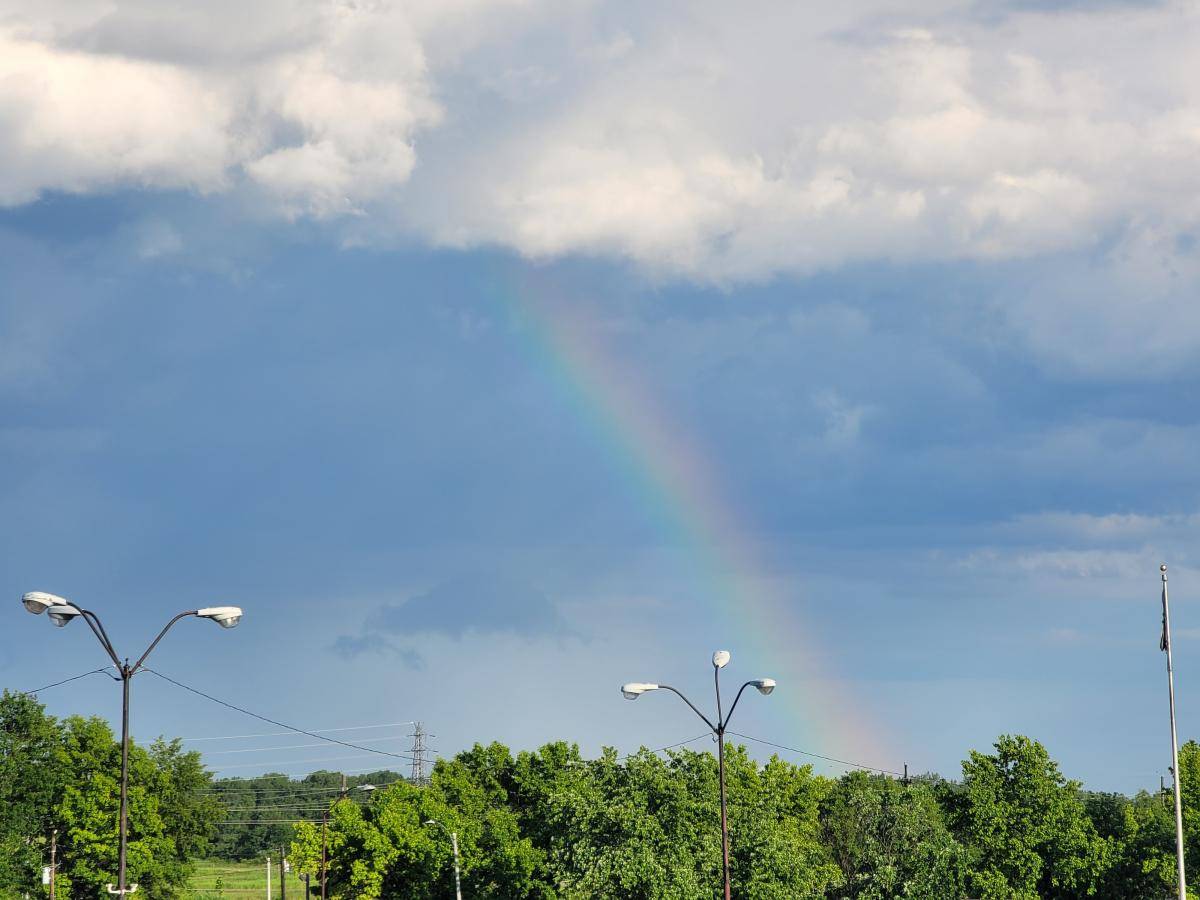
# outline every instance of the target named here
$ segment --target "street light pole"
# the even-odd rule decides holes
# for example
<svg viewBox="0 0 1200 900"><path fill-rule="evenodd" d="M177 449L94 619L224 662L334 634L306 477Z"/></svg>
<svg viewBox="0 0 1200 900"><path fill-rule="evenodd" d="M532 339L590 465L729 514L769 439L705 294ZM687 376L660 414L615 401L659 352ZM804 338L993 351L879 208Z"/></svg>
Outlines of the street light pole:
<svg viewBox="0 0 1200 900"><path fill-rule="evenodd" d="M456 895L456 900L462 900L462 895L460 873L459 849L456 831L451 831L440 821L433 819L425 821L426 825L436 825L449 834L451 838L453 855Z"/></svg>
<svg viewBox="0 0 1200 900"><path fill-rule="evenodd" d="M330 807L326 805L322 812L322 851L320 875L320 894L321 900L326 900L328 859L328 816ZM347 798L351 790L357 790L367 792L371 792L377 789L374 784L365 784L352 788L344 787L346 778L343 773L342 780L343 786L339 791L335 803Z"/></svg>
<svg viewBox="0 0 1200 900"><path fill-rule="evenodd" d="M635 700L644 693L660 689L670 691L682 699L705 723L716 737L718 744L718 763L724 899L731 900L731 890L727 796L724 754L724 738L729 721L746 687L754 686L762 695L769 695L776 687L775 679L765 678L748 681L741 686L727 714L723 712L720 689L719 674L731 659L729 652L721 650L714 653L712 659L717 710L717 719L715 723L702 713L683 693L671 686L663 684L636 682L627 683L621 687L623 696L629 700Z"/></svg>
<svg viewBox="0 0 1200 900"><path fill-rule="evenodd" d="M118 865L118 883L115 889L111 883L107 885L107 893L122 896L137 891L137 883L127 887L126 873L127 861L129 722L130 681L142 668L146 659L174 624L185 617L209 618L225 628L233 628L241 621L242 609L233 606L211 607L181 612L172 618L163 628L134 664L130 664L127 657L122 661L115 650L99 618L94 612L56 595L36 591L23 594L22 603L29 613L38 614L45 612L55 626L64 627L77 618L82 617L112 661L122 683L122 719Z"/></svg>

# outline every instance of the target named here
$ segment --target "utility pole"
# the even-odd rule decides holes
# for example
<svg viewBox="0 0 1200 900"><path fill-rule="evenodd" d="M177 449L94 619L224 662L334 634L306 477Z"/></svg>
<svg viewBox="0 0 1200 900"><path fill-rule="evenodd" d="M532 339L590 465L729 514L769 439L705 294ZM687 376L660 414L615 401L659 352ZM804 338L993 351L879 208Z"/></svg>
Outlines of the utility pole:
<svg viewBox="0 0 1200 900"><path fill-rule="evenodd" d="M414 785L421 786L426 784L426 766L425 755L427 748L425 740L428 735L424 730L421 722L414 722L414 732L409 736L413 738L411 753L412 757L411 776L411 781Z"/></svg>
<svg viewBox="0 0 1200 900"><path fill-rule="evenodd" d="M1163 563L1160 567L1162 585L1163 630L1159 648L1167 654L1167 669L1169 688L1172 764L1172 773L1174 785L1175 816L1178 881L1178 900L1187 900L1184 852L1180 775L1178 756L1178 743L1175 714L1175 704L1171 647L1167 582L1167 566Z"/></svg>
<svg viewBox="0 0 1200 900"><path fill-rule="evenodd" d="M285 848L281 847L279 863L280 899L281 900L286 900L286 865Z"/></svg>

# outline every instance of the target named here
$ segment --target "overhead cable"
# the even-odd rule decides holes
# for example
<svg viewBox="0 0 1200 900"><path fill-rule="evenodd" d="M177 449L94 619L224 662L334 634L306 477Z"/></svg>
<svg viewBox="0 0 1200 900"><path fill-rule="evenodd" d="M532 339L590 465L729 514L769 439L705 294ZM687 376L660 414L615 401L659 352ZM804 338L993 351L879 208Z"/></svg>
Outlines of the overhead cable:
<svg viewBox="0 0 1200 900"><path fill-rule="evenodd" d="M296 733L308 734L308 732L290 730L281 732L234 735L181 738L183 742L192 742L239 739L289 735ZM410 721L406 722L384 723L369 725L352 726L336 728L313 729L311 733L339 732L411 725L415 722Z"/></svg>
<svg viewBox="0 0 1200 900"><path fill-rule="evenodd" d="M28 695L32 695L45 690L56 687L79 680L93 674L105 674L114 677L109 673L110 665L102 668L91 670L75 676L30 690L19 692Z"/></svg>
<svg viewBox="0 0 1200 900"><path fill-rule="evenodd" d="M897 776L904 777L904 773L832 757L776 743L733 731L727 731L726 733L775 748L859 769Z"/></svg>
<svg viewBox="0 0 1200 900"><path fill-rule="evenodd" d="M305 745L286 745L270 747L246 748L225 750L201 751L207 756L219 754L236 754L277 750L281 751L297 749L306 749L324 746L320 744L307 744ZM374 743L388 741L406 740L408 735L400 735L384 738L364 739L363 743Z"/></svg>
<svg viewBox="0 0 1200 900"><path fill-rule="evenodd" d="M306 735L323 741L369 752L375 754L393 758L411 760L412 756L375 749L329 737L325 737L316 732L300 729L251 711L215 697L197 689L187 685L148 667L144 666L142 670L152 674L174 685L225 707L292 732Z"/></svg>

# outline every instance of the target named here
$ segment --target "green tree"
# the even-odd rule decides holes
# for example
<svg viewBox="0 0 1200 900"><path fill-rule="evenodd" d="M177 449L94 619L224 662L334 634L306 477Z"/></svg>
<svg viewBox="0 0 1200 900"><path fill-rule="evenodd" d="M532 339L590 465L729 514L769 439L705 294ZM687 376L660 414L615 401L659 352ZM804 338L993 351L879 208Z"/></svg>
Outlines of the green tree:
<svg viewBox="0 0 1200 900"><path fill-rule="evenodd" d="M0 698L0 893L9 892L14 896L33 889L38 883L41 867L49 862L49 840L51 832L58 824L55 815L57 800L69 776L61 750L59 726L55 719L46 715L43 707L33 696L5 691Z"/></svg>
<svg viewBox="0 0 1200 900"><path fill-rule="evenodd" d="M1153 796L1141 791L1133 800L1117 794L1092 794L1087 797L1086 808L1101 837L1108 839L1112 846L1110 862L1099 885L1096 895L1101 900L1157 900L1175 893L1177 880L1173 807L1164 802L1167 798L1161 795Z"/></svg>
<svg viewBox="0 0 1200 900"><path fill-rule="evenodd" d="M539 855L520 833L515 814L507 807L507 795L493 786L478 783L467 765L456 761L438 764L428 788L401 782L376 792L365 805L347 799L334 804L328 825L329 887L333 898L403 897L418 900L453 897L453 851L447 830L458 833L464 892L474 897L519 898L547 896L534 879ZM321 825L302 823L297 826L291 854L303 872L319 873L321 853ZM439 821L442 827L424 824L431 820Z"/></svg>
<svg viewBox="0 0 1200 900"><path fill-rule="evenodd" d="M963 789L957 796L955 819L959 836L973 851L974 865L970 878L971 895L993 900L1054 900L1090 896L1096 892L1110 857L1111 844L1099 836L1079 796L1079 783L1067 780L1041 744L1022 736L1001 736L996 742L994 755L973 751L963 765Z"/></svg>
<svg viewBox="0 0 1200 900"><path fill-rule="evenodd" d="M29 696L5 693L0 699L0 846L4 851L0 867L0 895L41 894L39 869L48 859L46 844L51 831L57 830L59 868L56 883L58 898L105 896L105 885L116 880L118 831L120 748L108 724L98 718L71 717L61 722L46 715L41 704ZM178 743L157 743L149 749L131 745L130 759L128 879L139 884L139 895L152 900L169 900L182 895L193 857L203 853L221 807L204 793L208 780L196 753L184 753Z"/></svg>
<svg viewBox="0 0 1200 900"><path fill-rule="evenodd" d="M822 804L821 818L823 837L841 871L840 885L829 892L830 898L854 898L858 900L947 900L965 896L966 851L949 833L932 789L920 782L908 784L886 777L853 772L841 778Z"/></svg>

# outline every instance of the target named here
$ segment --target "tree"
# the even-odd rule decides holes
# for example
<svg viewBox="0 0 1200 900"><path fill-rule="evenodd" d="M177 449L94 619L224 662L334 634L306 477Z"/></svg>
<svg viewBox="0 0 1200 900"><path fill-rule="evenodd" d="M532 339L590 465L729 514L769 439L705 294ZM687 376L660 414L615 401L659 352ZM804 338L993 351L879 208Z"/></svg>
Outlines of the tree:
<svg viewBox="0 0 1200 900"><path fill-rule="evenodd" d="M120 748L108 724L98 718L71 717L61 722L49 716L34 698L6 692L0 699L0 846L5 851L0 866L0 896L40 893L39 869L47 861L46 844L51 831L58 830L58 898L105 896L105 885L116 880L118 832ZM221 808L205 794L209 779L196 753L184 753L178 743L157 743L150 750L134 745L130 749L128 879L139 884L139 895L152 900L169 900L182 895L194 856L203 853Z"/></svg>
<svg viewBox="0 0 1200 900"><path fill-rule="evenodd" d="M959 837L972 848L974 866L970 878L971 895L993 900L1062 900L1094 894L1110 857L1110 843L1099 836L1085 811L1077 782L1067 781L1041 744L1022 736L1001 736L996 742L994 755L973 751L963 765L964 780L954 818Z"/></svg>
<svg viewBox="0 0 1200 900"><path fill-rule="evenodd" d="M548 896L534 877L540 859L529 840L521 836L516 816L507 803L508 796L490 777L476 777L476 764L488 758L502 763L508 752L495 745L451 762L438 762L428 788L401 782L376 792L365 806L346 799L333 805L328 826L330 895L335 898L379 898L404 897L419 900L454 897L453 853L448 831L458 833L464 891L473 897L528 898ZM297 826L291 854L302 870L316 875L320 869L321 826L303 822ZM432 819L442 826L424 824Z"/></svg>
<svg viewBox="0 0 1200 900"><path fill-rule="evenodd" d="M1117 794L1092 794L1087 797L1086 808L1101 837L1108 839L1112 846L1110 862L1097 889L1096 897L1102 900L1157 900L1175 893L1177 881L1173 806L1167 805L1165 795L1153 796L1141 791L1133 800Z"/></svg>
<svg viewBox="0 0 1200 900"><path fill-rule="evenodd" d="M939 900L965 896L966 851L949 833L933 791L922 782L907 784L882 776L871 776L863 772L852 772L841 778L821 806L822 835L840 869L842 877L839 886L830 892L830 898L855 898L859 900Z"/></svg>
<svg viewBox="0 0 1200 900"><path fill-rule="evenodd" d="M5 691L0 698L0 892L29 891L36 885L42 864L48 863L49 836L57 824L54 813L57 800L68 777L65 760L60 751L60 735L57 721L45 714L43 707L33 696Z"/></svg>

